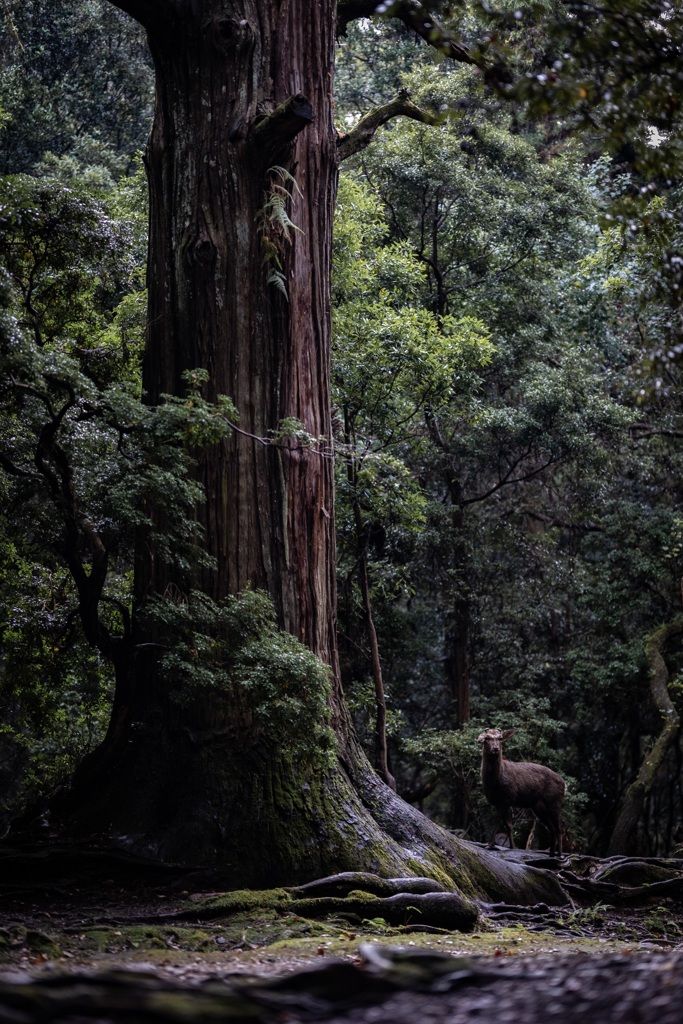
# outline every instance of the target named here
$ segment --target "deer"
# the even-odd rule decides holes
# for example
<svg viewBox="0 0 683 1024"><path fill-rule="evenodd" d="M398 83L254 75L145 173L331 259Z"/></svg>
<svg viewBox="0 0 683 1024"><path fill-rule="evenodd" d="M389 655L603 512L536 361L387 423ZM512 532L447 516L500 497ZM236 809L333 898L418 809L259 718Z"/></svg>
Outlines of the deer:
<svg viewBox="0 0 683 1024"><path fill-rule="evenodd" d="M516 730L487 729L479 735L478 742L482 743L481 777L486 798L495 808L503 823L508 837L511 850L515 847L512 826L512 808L530 808L550 834L550 856L562 855L560 813L567 786L561 776L546 766L531 762L513 762L503 758L503 741L510 737ZM495 828L488 848L495 848Z"/></svg>

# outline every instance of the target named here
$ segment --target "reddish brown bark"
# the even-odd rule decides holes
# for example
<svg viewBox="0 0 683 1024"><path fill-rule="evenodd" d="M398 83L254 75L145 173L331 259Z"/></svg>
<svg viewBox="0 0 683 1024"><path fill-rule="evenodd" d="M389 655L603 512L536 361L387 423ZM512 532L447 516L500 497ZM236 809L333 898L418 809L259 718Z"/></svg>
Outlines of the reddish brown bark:
<svg viewBox="0 0 683 1024"><path fill-rule="evenodd" d="M210 500L200 511L209 553L217 559L218 572L206 573L201 586L216 599L250 586L269 591L282 625L328 662L333 659L333 484L331 460L317 448L272 447L253 438L269 438L283 418L296 417L313 437L330 438L329 377L329 256L336 176L335 135L332 122L330 79L334 39L334 5L292 0L285 4L234 3L229 10L218 1L184 5L165 30L149 33L158 82L156 119L147 157L151 191L150 322L144 379L150 402L165 392L180 394L182 371L201 366L210 373L210 395L227 394L238 408L240 432L202 456L200 474ZM269 168L284 166L295 179L288 215L298 228L288 239L261 214L275 179ZM264 245L276 245L288 298L268 280ZM164 568L149 562L141 568L144 589L164 590ZM312 120L281 107L295 96L311 105Z"/></svg>

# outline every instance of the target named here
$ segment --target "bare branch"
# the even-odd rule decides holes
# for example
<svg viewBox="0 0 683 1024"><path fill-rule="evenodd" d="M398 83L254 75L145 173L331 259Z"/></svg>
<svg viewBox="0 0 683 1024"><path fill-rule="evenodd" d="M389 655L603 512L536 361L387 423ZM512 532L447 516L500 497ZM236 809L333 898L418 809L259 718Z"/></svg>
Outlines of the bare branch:
<svg viewBox="0 0 683 1024"><path fill-rule="evenodd" d="M683 429L679 429L659 427L643 423L635 423L630 428L630 432L632 437L635 441L646 440L656 437L679 438L683 437Z"/></svg>
<svg viewBox="0 0 683 1024"><path fill-rule="evenodd" d="M311 444L303 444L293 445L285 444L278 440L272 437L266 437L257 435L239 427L233 421L228 421L228 425L231 430L245 437L257 442L265 447L272 447L285 451L289 453L302 452L319 455L322 459L334 459L334 448L316 447ZM316 441L322 443L325 439L319 437Z"/></svg>
<svg viewBox="0 0 683 1024"><path fill-rule="evenodd" d="M552 528L564 529L568 531L577 530L583 533L594 532L604 533L604 527L596 523L590 522L585 522L571 521L560 519L554 516L550 516L531 508L524 507L519 509L519 513L524 516L537 521Z"/></svg>
<svg viewBox="0 0 683 1024"><path fill-rule="evenodd" d="M337 150L340 162L367 147L372 140L378 128L397 116L405 116L422 123L433 125L441 123L443 119L441 115L420 108L410 100L409 92L402 90L396 98L388 103L375 108L364 115L353 130L347 134L340 137L338 141Z"/></svg>
<svg viewBox="0 0 683 1024"><path fill-rule="evenodd" d="M517 476L513 476L514 471L523 461L527 455L523 455L513 463L508 472L487 490L475 496L463 500L458 504L462 507L482 501L504 488L528 481L540 475L552 466L562 461L561 457L549 459L540 465Z"/></svg>

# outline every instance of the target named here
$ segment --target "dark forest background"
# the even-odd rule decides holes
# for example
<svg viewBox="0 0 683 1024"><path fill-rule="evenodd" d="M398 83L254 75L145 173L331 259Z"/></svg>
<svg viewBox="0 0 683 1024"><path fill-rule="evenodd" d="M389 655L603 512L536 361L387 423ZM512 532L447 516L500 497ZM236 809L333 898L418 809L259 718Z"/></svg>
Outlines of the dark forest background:
<svg viewBox="0 0 683 1024"><path fill-rule="evenodd" d="M548 101L540 72L562 43L519 10L511 55L529 88L510 98L488 88L473 67L449 63L399 22L367 19L351 24L338 45L336 127L344 136L366 110L405 89L438 123L399 119L381 129L370 147L344 163L339 188L334 255L334 397L337 480L338 629L344 686L359 733L372 760L385 742L399 794L447 827L483 839L489 818L479 784L477 735L486 727L516 728L507 754L551 765L569 780L565 846L607 852L632 784L650 758L628 847L646 855L669 855L683 843L682 755L678 719L683 693L680 627L683 574L681 343L681 181L672 161L657 162L670 143L653 110L622 135ZM189 523L195 494L155 426L130 454L111 441L124 417L137 417L145 321L146 191L141 155L153 113L153 74L142 30L106 2L8 1L0 17L0 298L6 339L0 365L0 825L64 782L105 731L112 706L112 663L75 614L74 575L48 504L15 468L41 456L34 397L45 409L54 374L77 361L69 383L79 410L65 448L79 492L111 545L105 589L113 620L130 604L134 540L146 494L157 493ZM33 381L18 395L16 359ZM167 541L192 546L190 525ZM657 747L665 715L677 725ZM658 670L667 698L652 692Z"/></svg>

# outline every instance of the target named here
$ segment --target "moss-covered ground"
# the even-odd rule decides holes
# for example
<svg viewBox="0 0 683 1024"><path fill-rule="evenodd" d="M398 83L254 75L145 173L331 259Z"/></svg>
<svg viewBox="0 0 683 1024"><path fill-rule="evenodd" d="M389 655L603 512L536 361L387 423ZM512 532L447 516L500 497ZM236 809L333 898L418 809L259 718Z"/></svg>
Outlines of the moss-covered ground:
<svg viewBox="0 0 683 1024"><path fill-rule="evenodd" d="M269 974L288 971L330 956L357 961L361 944L370 942L458 954L509 957L557 953L622 952L645 948L673 948L683 944L683 911L671 901L624 915L607 906L541 912L536 921L514 922L513 916L492 918L483 911L473 931L465 933L410 924L390 926L382 917L357 918L344 912L309 918L288 910L284 891L197 894L123 889L112 891L104 883L101 890L19 893L7 900L0 914L0 971L58 965L75 968L143 965L176 975L195 972ZM209 904L213 912L208 920L202 914ZM224 903L224 911L217 913L218 900Z"/></svg>

